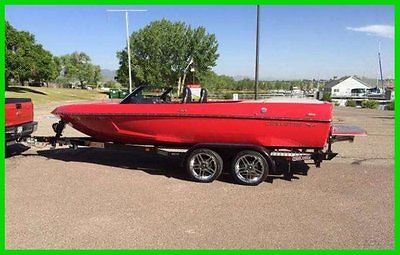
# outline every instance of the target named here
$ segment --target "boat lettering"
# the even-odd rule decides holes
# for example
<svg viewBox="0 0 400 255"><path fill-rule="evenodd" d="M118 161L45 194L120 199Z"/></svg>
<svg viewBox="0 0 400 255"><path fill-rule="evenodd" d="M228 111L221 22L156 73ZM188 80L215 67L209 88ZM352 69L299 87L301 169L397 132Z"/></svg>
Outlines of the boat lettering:
<svg viewBox="0 0 400 255"><path fill-rule="evenodd" d="M266 125L269 126L278 127L276 126L283 127L301 127L303 123L299 122L287 121L272 121L268 120L267 122L266 120Z"/></svg>

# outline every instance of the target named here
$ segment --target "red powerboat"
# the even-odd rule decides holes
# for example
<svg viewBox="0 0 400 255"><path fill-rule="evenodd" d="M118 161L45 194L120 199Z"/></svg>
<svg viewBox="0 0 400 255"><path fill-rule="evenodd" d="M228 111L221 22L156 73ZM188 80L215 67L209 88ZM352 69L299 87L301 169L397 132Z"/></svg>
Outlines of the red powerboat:
<svg viewBox="0 0 400 255"><path fill-rule="evenodd" d="M61 121L53 126L56 136L51 140L53 144L81 145L105 148L109 145L151 145L166 151L163 147L176 148L184 148L184 159L188 172L193 179L203 182L210 182L216 179L222 171L224 162L232 162L231 168L235 180L241 184L256 185L265 179L269 170L275 169L275 161L279 158L290 161L303 160L312 160L318 167L323 160L330 160L338 154L331 151L331 144L336 141L353 140L355 136L365 136L365 131L356 127L342 126L332 126L332 104L315 100L293 100L237 101L207 101L207 91L203 90L197 103L192 101L190 89L185 88L181 102L172 102L169 95L173 88L168 88L159 96L143 96L144 86L138 88L120 102L80 104L61 106L51 112L60 117ZM66 123L90 137L90 139L61 139L63 129Z"/></svg>
<svg viewBox="0 0 400 255"><path fill-rule="evenodd" d="M56 108L52 113L58 116L64 121L83 133L102 141L125 143L165 145L192 145L200 143L220 143L253 144L265 147L310 148L323 148L327 142L331 127L332 111L332 104L315 100L304 100L295 102L281 101L228 101L206 102L202 100L194 103L187 100L173 103L166 100L165 93L158 98L144 98L140 93L144 87L140 87L120 103L100 103L67 105Z"/></svg>

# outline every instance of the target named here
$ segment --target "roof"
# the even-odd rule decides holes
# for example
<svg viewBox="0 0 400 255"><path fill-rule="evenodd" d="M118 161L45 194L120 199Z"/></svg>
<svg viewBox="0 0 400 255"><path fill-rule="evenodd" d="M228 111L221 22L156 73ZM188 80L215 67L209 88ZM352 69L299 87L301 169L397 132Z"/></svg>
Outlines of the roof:
<svg viewBox="0 0 400 255"><path fill-rule="evenodd" d="M336 80L332 80L330 81L326 84L325 84L324 88L326 89L331 88L334 86L347 79L351 77L349 76L346 76L342 77Z"/></svg>
<svg viewBox="0 0 400 255"><path fill-rule="evenodd" d="M357 77L359 80L363 82L366 86L371 87L376 87L379 83L380 85L380 81L377 81L376 77L375 79L363 77L359 78Z"/></svg>
<svg viewBox="0 0 400 255"><path fill-rule="evenodd" d="M368 87L372 87L370 86L372 85L364 81L356 76L345 76L336 80L332 80L327 83L324 87L325 89L329 89L335 86L340 83L349 78L352 78L356 80L362 84Z"/></svg>

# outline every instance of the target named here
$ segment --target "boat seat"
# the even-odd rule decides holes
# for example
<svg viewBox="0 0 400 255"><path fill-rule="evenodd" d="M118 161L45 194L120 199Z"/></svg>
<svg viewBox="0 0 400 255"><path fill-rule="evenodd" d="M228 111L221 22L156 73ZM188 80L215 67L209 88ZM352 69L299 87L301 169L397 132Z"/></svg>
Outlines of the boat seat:
<svg viewBox="0 0 400 255"><path fill-rule="evenodd" d="M206 103L207 101L208 94L208 90L204 88L202 88L200 92L200 96L199 103Z"/></svg>
<svg viewBox="0 0 400 255"><path fill-rule="evenodd" d="M191 103L192 99L191 92L190 88L186 87L183 90L182 97L182 101L180 102L185 103Z"/></svg>

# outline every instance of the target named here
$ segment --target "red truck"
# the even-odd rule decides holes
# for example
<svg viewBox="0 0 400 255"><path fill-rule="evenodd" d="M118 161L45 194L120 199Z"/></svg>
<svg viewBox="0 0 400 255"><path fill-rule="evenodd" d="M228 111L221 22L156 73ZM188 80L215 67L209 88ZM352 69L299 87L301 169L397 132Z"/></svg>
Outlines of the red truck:
<svg viewBox="0 0 400 255"><path fill-rule="evenodd" d="M28 136L37 129L37 122L33 121L34 115L33 109L33 105L31 99L27 98L5 98L5 140L7 146L19 142L23 138Z"/></svg>

